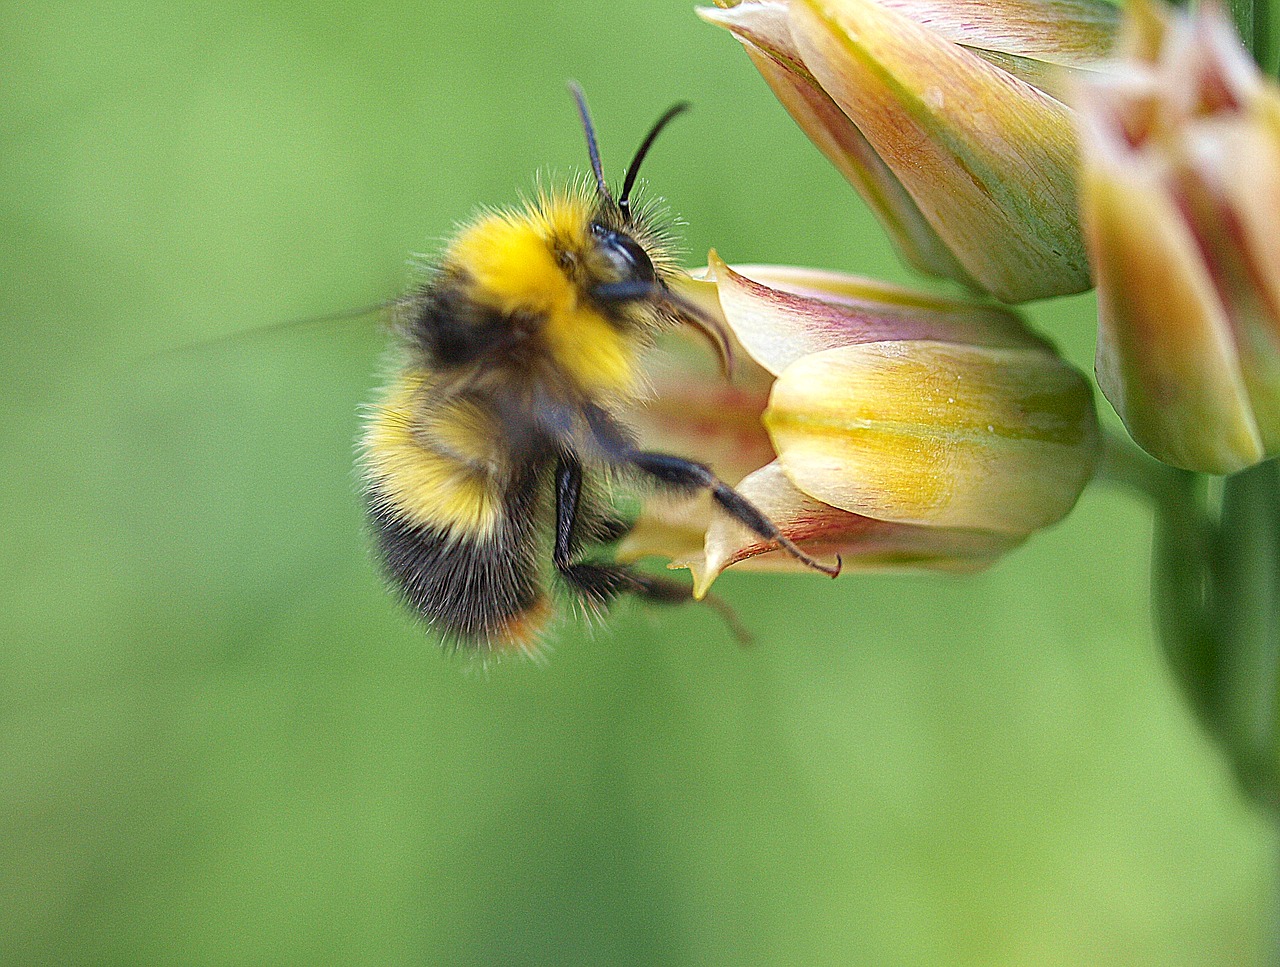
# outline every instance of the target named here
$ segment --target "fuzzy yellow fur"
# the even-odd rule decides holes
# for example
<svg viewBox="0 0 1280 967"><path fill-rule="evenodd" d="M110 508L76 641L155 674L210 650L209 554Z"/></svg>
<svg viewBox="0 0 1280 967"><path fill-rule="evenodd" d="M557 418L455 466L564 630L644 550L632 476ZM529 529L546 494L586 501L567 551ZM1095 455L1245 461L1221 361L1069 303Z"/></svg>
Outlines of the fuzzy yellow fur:
<svg viewBox="0 0 1280 967"><path fill-rule="evenodd" d="M592 207L587 198L569 192L545 198L521 211L488 213L464 229L446 253L445 263L463 270L472 278L472 292L477 299L507 314L523 313L543 320L541 337L555 364L586 396L623 398L633 395L640 381L634 337L620 331L583 299L560 256L574 263L584 262L593 243L590 233Z"/></svg>
<svg viewBox="0 0 1280 967"><path fill-rule="evenodd" d="M365 471L377 490L409 520L473 539L485 539L495 533L503 509L500 494L488 469L486 446L488 438L478 415L460 411L434 414L424 423L423 392L430 392L429 378L426 373L411 371L401 375L377 407L367 425L363 441Z"/></svg>

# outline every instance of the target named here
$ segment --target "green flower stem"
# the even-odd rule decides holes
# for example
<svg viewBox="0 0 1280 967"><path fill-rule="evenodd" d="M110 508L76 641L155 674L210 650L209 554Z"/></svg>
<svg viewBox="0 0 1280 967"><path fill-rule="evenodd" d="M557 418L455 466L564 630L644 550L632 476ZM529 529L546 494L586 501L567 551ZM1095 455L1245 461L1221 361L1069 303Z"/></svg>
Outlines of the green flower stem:
<svg viewBox="0 0 1280 967"><path fill-rule="evenodd" d="M1151 500L1155 517L1152 562L1152 608L1156 631L1171 667L1198 718L1224 752L1243 791L1280 818L1280 461L1273 460L1225 479L1220 518L1215 522L1208 509L1202 476L1160 464L1123 439L1107 437L1102 476L1140 491Z"/></svg>
<svg viewBox="0 0 1280 967"><path fill-rule="evenodd" d="M1101 469L1103 477L1142 492L1151 502L1154 514L1151 571L1153 624L1171 669L1201 723L1214 735L1218 732L1219 709L1215 670L1215 637L1208 605L1216 532L1207 510L1200 476L1174 468L1154 460L1125 439L1108 434Z"/></svg>
<svg viewBox="0 0 1280 967"><path fill-rule="evenodd" d="M1210 515L1203 477L1156 462L1124 438L1107 435L1100 476L1141 492L1153 505L1152 607L1155 630L1174 674L1202 726L1223 752L1241 790L1280 824L1280 460L1272 460L1225 479L1218 521ZM1275 884L1266 963L1280 965L1280 876Z"/></svg>
<svg viewBox="0 0 1280 967"><path fill-rule="evenodd" d="M1280 814L1280 557L1280 461L1272 460L1227 478L1224 485L1218 547L1213 570L1212 612L1218 642L1216 675L1222 740L1230 753L1239 781L1255 800Z"/></svg>

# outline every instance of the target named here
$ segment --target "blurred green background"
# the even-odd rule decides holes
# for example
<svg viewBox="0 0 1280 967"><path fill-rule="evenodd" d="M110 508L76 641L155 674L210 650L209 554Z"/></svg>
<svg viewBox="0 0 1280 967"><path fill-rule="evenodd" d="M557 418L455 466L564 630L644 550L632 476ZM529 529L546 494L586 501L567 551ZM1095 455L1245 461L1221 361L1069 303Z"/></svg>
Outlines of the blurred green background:
<svg viewBox="0 0 1280 967"><path fill-rule="evenodd" d="M1095 486L1075 514L988 573L974 578L726 575L718 586L758 635L758 647L740 651L710 611L624 612L603 632L565 626L545 666L513 661L485 671L442 653L386 596L367 553L351 463L358 411L378 382L383 336L371 321L287 329L165 354L210 337L381 300L399 289L408 252L432 251L478 204L513 202L538 171L568 172L586 161L565 78L585 84L615 178L653 117L681 97L697 105L657 146L646 175L684 217L691 264L714 244L728 260L794 262L908 279L859 201L783 115L730 36L695 19L689 0L419 3L3 3L3 44L0 420L0 964L1232 965L1252 962L1262 947L1277 845L1182 707L1150 634L1147 613L1148 514L1130 495ZM1076 298L1034 313L1084 369L1092 365L1091 303Z"/></svg>

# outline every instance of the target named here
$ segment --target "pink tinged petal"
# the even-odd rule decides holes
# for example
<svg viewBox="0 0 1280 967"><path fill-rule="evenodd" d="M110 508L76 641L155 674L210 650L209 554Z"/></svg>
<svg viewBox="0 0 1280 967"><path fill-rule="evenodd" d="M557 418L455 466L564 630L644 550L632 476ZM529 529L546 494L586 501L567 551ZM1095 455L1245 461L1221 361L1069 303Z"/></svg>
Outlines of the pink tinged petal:
<svg viewBox="0 0 1280 967"><path fill-rule="evenodd" d="M806 135L862 196L907 262L922 272L972 283L891 170L881 160L859 130L820 87L804 65L791 38L786 3L768 0L724 9L707 8L697 11L706 21L725 27L739 40L773 93Z"/></svg>
<svg viewBox="0 0 1280 967"><path fill-rule="evenodd" d="M1077 217L1074 181L1076 151L1069 110L1058 101L907 18L868 0L791 0L791 31L807 67L905 186L929 222L973 279L1002 300L1012 302L1083 291L1091 285Z"/></svg>
<svg viewBox="0 0 1280 967"><path fill-rule="evenodd" d="M1170 31L1155 70L1163 97L1165 128L1149 151L1170 166L1168 177L1174 199L1198 248L1200 258L1215 287L1233 333L1241 371L1266 457L1280 452L1280 88L1263 78L1221 10L1206 7L1189 19L1179 20Z"/></svg>
<svg viewBox="0 0 1280 967"><path fill-rule="evenodd" d="M853 513L907 523L998 532L1018 538L1060 519L1069 511L1093 473L1097 459L1098 433L1089 386L1081 375L1057 357L1040 350L986 348L931 342L888 342L842 347L804 357L787 368L776 381L765 420L786 475L809 496Z"/></svg>
<svg viewBox="0 0 1280 967"><path fill-rule="evenodd" d="M653 391L652 399L634 413L633 423L643 447L695 458L711 466L720 478L732 484L775 458L772 446L760 420L774 379L737 346L735 371L732 382L725 381L703 344L694 341L696 337L676 332L663 339L657 351L646 364L646 373Z"/></svg>
<svg viewBox="0 0 1280 967"><path fill-rule="evenodd" d="M846 571L914 570L973 571L986 567L1022 542L1022 537L996 532L914 525L878 520L840 510L811 498L792 484L780 464L775 462L758 470L740 483L738 490L775 522L783 533L813 555L825 560L840 554ZM707 529L704 552L679 559L675 565L692 569L697 597L704 595L712 582L726 567L743 562L752 570L807 571L793 558L778 551L727 515L718 512Z"/></svg>
<svg viewBox="0 0 1280 967"><path fill-rule="evenodd" d="M730 328L752 358L775 376L804 355L845 345L890 340L927 340L997 347L1045 348L1045 343L1027 329L1013 311L994 305L933 295L850 275L817 270L764 266L746 266L741 273L729 267L713 251L709 256L709 272L716 282L720 307Z"/></svg>
<svg viewBox="0 0 1280 967"><path fill-rule="evenodd" d="M1247 392L1265 455L1280 453L1280 140L1236 118L1199 125L1186 139L1186 166L1175 174L1183 215L1199 249L1200 256L1226 314L1236 346L1243 383Z"/></svg>
<svg viewBox="0 0 1280 967"><path fill-rule="evenodd" d="M1163 39L1164 44L1153 67L1163 79L1162 88L1167 105L1184 121L1193 122L1214 113L1231 113L1260 92L1263 83L1257 67L1245 50L1224 12L1214 7L1204 7L1191 18L1183 17L1173 22Z"/></svg>

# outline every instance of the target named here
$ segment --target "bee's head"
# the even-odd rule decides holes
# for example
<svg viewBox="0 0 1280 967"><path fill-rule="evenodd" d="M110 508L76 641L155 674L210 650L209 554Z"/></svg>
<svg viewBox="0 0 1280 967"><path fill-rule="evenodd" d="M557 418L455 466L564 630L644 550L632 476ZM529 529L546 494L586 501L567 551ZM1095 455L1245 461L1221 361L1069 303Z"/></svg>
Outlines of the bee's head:
<svg viewBox="0 0 1280 967"><path fill-rule="evenodd" d="M572 260L578 283L599 303L617 308L623 316L630 315L625 309L638 303L663 303L668 291L666 285L674 266L670 264L670 252L647 216L632 209L631 194L637 182L640 167L657 137L670 121L690 107L685 101L674 105L657 120L643 139L625 173L620 194L615 198L604 178L595 130L582 90L575 82L568 85L575 99L585 134L595 185L594 211L586 225L586 234L577 239L578 250Z"/></svg>
<svg viewBox="0 0 1280 967"><path fill-rule="evenodd" d="M588 279L586 287L589 296L612 316L637 320L658 317L688 324L705 333L716 350L727 375L732 367L731 343L721 321L674 292L668 285L669 275L664 279L664 266L655 267L652 251L642 241L651 233L645 219L632 211L631 196L641 165L657 137L673 119L690 108L688 102L679 102L667 110L652 126L638 148L624 176L621 192L615 201L603 174L595 131L581 86L573 82L568 85L575 99L584 130L596 188L597 210L590 223L590 238L581 261Z"/></svg>
<svg viewBox="0 0 1280 967"><path fill-rule="evenodd" d="M721 322L675 291L672 284L679 275L668 238L645 211L633 211L630 198L641 164L660 131L688 106L680 103L667 111L649 131L627 170L619 196L615 198L604 180L594 131L581 89L571 84L584 125L595 181L576 190L548 192L522 210L487 213L461 231L444 256L432 299L426 303L421 342L438 366L444 358L463 364L497 353L514 353L522 358L541 352L581 385L616 388L633 381L634 356L658 327L688 324L708 335L728 371L731 353L729 337ZM457 335L443 352L441 332Z"/></svg>
<svg viewBox="0 0 1280 967"><path fill-rule="evenodd" d="M611 227L600 220L593 220L590 224L590 243L595 261L601 270L600 275L607 276L610 282L617 283L623 282L644 285L654 284L657 280L655 268L650 256L638 241L623 229Z"/></svg>

